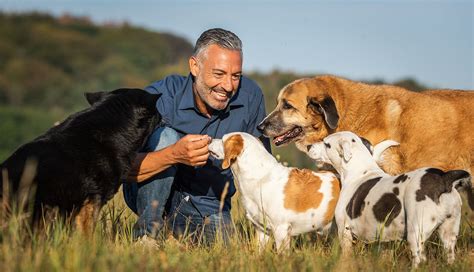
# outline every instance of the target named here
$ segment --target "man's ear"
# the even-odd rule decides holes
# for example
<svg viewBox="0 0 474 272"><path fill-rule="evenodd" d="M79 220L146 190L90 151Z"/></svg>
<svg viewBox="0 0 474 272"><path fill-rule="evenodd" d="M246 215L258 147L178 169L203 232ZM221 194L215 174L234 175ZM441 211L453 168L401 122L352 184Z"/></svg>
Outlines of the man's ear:
<svg viewBox="0 0 474 272"><path fill-rule="evenodd" d="M339 148L337 149L339 154L344 160L346 163L349 162L352 157L352 154L351 145L349 141L340 139L342 140L339 141Z"/></svg>
<svg viewBox="0 0 474 272"><path fill-rule="evenodd" d="M326 96L322 101L318 101L316 98L312 97L308 97L308 107L315 113L324 115L324 118L326 123L329 127L329 128L333 129L337 128L339 117L336 106L333 99L329 96Z"/></svg>
<svg viewBox="0 0 474 272"><path fill-rule="evenodd" d="M92 93L84 93L86 99L91 106L102 99L106 94L106 92L94 92Z"/></svg>
<svg viewBox="0 0 474 272"><path fill-rule="evenodd" d="M226 169L230 167L235 161L238 156L242 153L243 147L243 140L242 136L237 134L230 137L224 141L224 158L222 162L222 169Z"/></svg>
<svg viewBox="0 0 474 272"><path fill-rule="evenodd" d="M199 64L198 60L195 56L191 56L189 59L189 68L191 73L195 78L198 74L199 72Z"/></svg>

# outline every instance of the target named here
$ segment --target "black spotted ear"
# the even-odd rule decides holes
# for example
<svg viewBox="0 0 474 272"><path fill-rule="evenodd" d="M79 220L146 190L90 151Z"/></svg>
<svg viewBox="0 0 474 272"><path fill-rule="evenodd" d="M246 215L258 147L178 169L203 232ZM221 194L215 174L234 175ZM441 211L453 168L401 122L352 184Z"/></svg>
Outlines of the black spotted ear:
<svg viewBox="0 0 474 272"><path fill-rule="evenodd" d="M374 149L374 148L370 141L363 137L359 137L364 145L369 151L372 155L374 152L373 153Z"/></svg>
<svg viewBox="0 0 474 272"><path fill-rule="evenodd" d="M332 129L333 129L337 128L339 117L336 106L333 99L329 96L328 96L323 99L324 100L319 101L315 98L313 97L308 97L308 107L312 110L318 114L320 114L324 115L324 118L327 125Z"/></svg>
<svg viewBox="0 0 474 272"><path fill-rule="evenodd" d="M106 92L94 92L92 93L84 93L86 99L91 106L102 99L106 94Z"/></svg>

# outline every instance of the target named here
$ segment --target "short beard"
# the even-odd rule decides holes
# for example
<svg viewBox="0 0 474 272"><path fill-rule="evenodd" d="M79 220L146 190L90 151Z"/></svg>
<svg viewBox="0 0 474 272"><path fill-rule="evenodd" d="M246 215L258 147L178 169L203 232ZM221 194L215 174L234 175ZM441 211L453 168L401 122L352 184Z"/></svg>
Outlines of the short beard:
<svg viewBox="0 0 474 272"><path fill-rule="evenodd" d="M208 108L219 111L224 109L227 107L228 103L223 107L222 108L218 107L215 107L210 103L208 98L213 90L196 77L195 78L195 85L196 93ZM230 102L230 97L229 100Z"/></svg>

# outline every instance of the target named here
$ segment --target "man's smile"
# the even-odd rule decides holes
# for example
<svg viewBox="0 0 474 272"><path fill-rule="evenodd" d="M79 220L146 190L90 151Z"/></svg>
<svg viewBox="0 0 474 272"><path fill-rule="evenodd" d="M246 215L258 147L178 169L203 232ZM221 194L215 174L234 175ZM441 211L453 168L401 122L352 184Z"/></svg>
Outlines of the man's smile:
<svg viewBox="0 0 474 272"><path fill-rule="evenodd" d="M221 102L227 102L230 98L230 97L229 93L220 90L210 89L210 92L213 98L218 101Z"/></svg>

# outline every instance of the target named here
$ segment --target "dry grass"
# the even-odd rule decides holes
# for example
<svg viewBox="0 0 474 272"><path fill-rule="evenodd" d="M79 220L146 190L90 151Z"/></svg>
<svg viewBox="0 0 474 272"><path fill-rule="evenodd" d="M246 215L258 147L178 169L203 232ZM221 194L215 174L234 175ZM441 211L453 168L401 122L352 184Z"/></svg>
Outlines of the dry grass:
<svg viewBox="0 0 474 272"><path fill-rule="evenodd" d="M410 270L410 254L406 242L376 243L370 245L356 244L353 256L349 258L341 258L338 242L333 236L325 237L317 237L313 234L304 235L292 240L292 249L289 254L277 255L272 248L268 248L262 253L258 254L253 228L243 216L243 212L238 197L234 197L233 217L238 231L232 240L230 246L225 248L219 240L211 247L193 245L185 238L178 241L171 239L161 239L157 247L148 247L134 243L131 239L131 230L136 217L123 203L120 192L103 210L94 235L89 238L82 236L70 228L57 222L51 222L46 230L40 234L33 234L25 224L25 215L11 210L8 214L3 210L0 214L0 271L153 271L157 270L202 271L216 270L233 271L404 271ZM464 213L461 232L457 245L457 260L451 267L446 264L446 259L439 241L435 238L427 245L428 261L419 268L420 271L473 271L474 259L474 241L472 212Z"/></svg>

